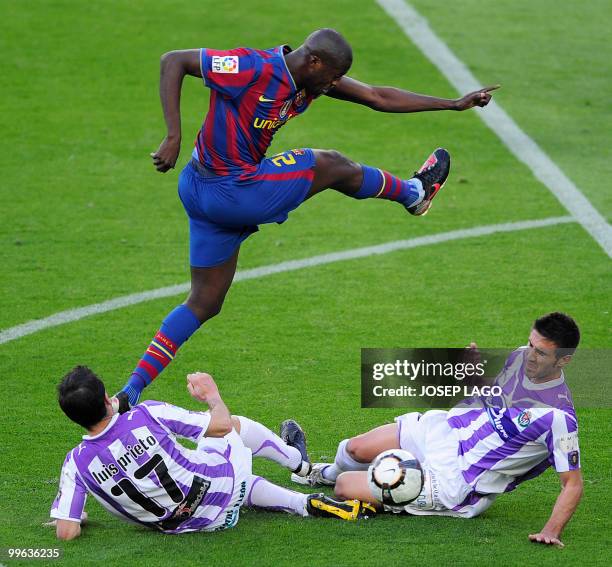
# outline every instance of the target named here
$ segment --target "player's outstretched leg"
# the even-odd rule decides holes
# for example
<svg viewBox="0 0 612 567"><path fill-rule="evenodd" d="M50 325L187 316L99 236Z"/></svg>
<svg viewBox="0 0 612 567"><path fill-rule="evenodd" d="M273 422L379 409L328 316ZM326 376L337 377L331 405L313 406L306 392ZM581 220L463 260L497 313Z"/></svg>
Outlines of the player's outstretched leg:
<svg viewBox="0 0 612 567"><path fill-rule="evenodd" d="M307 505L308 495L301 493L289 490L274 484L259 476L251 475L249 484L248 495L246 501L246 506L253 506L273 511L283 511L303 516L308 516Z"/></svg>
<svg viewBox="0 0 612 567"><path fill-rule="evenodd" d="M245 446L251 449L253 456L270 459L300 476L306 476L310 471L311 467L304 443L303 449L293 444L291 440L279 437L269 429L260 423L242 416L232 416L233 425Z"/></svg>
<svg viewBox="0 0 612 567"><path fill-rule="evenodd" d="M289 490L274 484L259 476L251 475L246 503L247 506L252 506L271 511L283 511L305 517L310 516L334 517L350 521L373 515L377 512L372 505L355 500L337 500L322 494L305 494Z"/></svg>
<svg viewBox="0 0 612 567"><path fill-rule="evenodd" d="M381 426L361 435L340 442L337 451L334 463L313 463L311 472L305 477L291 475L291 480L299 484L320 485L334 485L338 476L344 471L363 471L367 470L372 460L383 451L388 449L399 448L398 427L396 423Z"/></svg>
<svg viewBox="0 0 612 567"><path fill-rule="evenodd" d="M424 215L429 209L434 198L443 186L450 172L450 154L444 149L438 148L428 158L418 171L409 179L404 180L380 169L356 163L336 151L324 150L313 150L316 158L315 173L309 197L327 188L331 188L355 199L378 198L400 202L409 213L418 216Z"/></svg>
<svg viewBox="0 0 612 567"><path fill-rule="evenodd" d="M143 389L151 383L166 367L174 358L179 348L205 322L219 313L235 273L238 255L237 249L232 257L220 265L208 268L191 267L191 292L186 302L178 306L168 314L138 363L126 385L117 396L119 412L125 411L128 407L137 403Z"/></svg>

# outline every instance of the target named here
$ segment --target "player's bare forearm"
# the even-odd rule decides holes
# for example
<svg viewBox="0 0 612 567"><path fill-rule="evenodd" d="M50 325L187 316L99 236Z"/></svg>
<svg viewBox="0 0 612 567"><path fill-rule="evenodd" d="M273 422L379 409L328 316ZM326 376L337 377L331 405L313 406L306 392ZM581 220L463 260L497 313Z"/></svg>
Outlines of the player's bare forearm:
<svg viewBox="0 0 612 567"><path fill-rule="evenodd" d="M232 430L233 426L230 412L222 399L212 376L206 373L196 372L187 376L187 387L190 394L197 400L208 404L211 418L207 429L205 433L206 437L222 437L228 434Z"/></svg>
<svg viewBox="0 0 612 567"><path fill-rule="evenodd" d="M376 94L376 103L372 108L377 111L395 113L411 113L427 111L448 110L458 110L456 100L440 98L415 93L392 87L373 87Z"/></svg>
<svg viewBox="0 0 612 567"><path fill-rule="evenodd" d="M210 437L222 437L228 434L232 430L233 425L230 412L220 396L208 400L211 417L210 423L206 431L205 436Z"/></svg>
<svg viewBox="0 0 612 567"><path fill-rule="evenodd" d="M161 172L165 172L174 167L180 151L181 135L180 101L182 84L185 75L201 76L199 57L199 50L185 50L183 51L174 51L166 53L162 56L160 64L160 97L163 113L167 128L167 135L157 151L151 155L156 169Z"/></svg>
<svg viewBox="0 0 612 567"><path fill-rule="evenodd" d="M499 86L486 87L457 99L440 98L416 93L394 87L376 86L369 85L346 76L341 78L333 89L326 94L331 97L364 105L381 112L400 113L409 113L442 110L452 110L461 111L477 106L486 106L491 98L491 92Z"/></svg>
<svg viewBox="0 0 612 567"><path fill-rule="evenodd" d="M564 545L560 540L561 533L575 511L581 499L583 491L583 482L580 470L576 470L560 474L562 485L562 489L557 499L550 517L545 525L539 533L529 535L530 540L537 543L552 544L562 546Z"/></svg>
<svg viewBox="0 0 612 567"><path fill-rule="evenodd" d="M580 501L583 493L583 485L581 477L578 481L568 481L562 489L557 499L550 518L542 530L560 536L565 526L570 520Z"/></svg>

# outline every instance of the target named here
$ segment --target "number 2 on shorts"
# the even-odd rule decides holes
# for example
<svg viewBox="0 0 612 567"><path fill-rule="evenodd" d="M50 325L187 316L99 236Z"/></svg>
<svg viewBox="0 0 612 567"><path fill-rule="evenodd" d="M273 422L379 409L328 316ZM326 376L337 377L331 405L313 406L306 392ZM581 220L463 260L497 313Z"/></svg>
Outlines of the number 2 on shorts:
<svg viewBox="0 0 612 567"><path fill-rule="evenodd" d="M282 167L282 165L292 165L296 163L295 156L290 152L286 152L271 158L272 163L278 167Z"/></svg>

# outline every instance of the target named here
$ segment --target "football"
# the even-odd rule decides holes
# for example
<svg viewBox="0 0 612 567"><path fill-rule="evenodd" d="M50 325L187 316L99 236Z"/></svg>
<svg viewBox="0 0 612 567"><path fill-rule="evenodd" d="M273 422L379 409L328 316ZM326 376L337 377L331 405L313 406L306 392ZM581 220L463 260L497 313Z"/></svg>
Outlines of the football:
<svg viewBox="0 0 612 567"><path fill-rule="evenodd" d="M382 503L391 506L404 506L417 498L423 488L423 474L420 464L410 452L400 449L392 449L383 452L377 456L368 468L368 483L373 495Z"/></svg>

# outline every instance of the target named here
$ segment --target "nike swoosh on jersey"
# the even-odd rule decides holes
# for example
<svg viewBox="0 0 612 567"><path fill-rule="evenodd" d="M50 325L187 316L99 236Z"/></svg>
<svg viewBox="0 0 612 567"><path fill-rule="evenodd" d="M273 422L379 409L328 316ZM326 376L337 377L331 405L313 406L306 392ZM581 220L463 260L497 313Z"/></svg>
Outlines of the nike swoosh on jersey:
<svg viewBox="0 0 612 567"><path fill-rule="evenodd" d="M263 95L262 94L259 98L259 101L262 102L274 102L274 99L269 99L267 98Z"/></svg>

